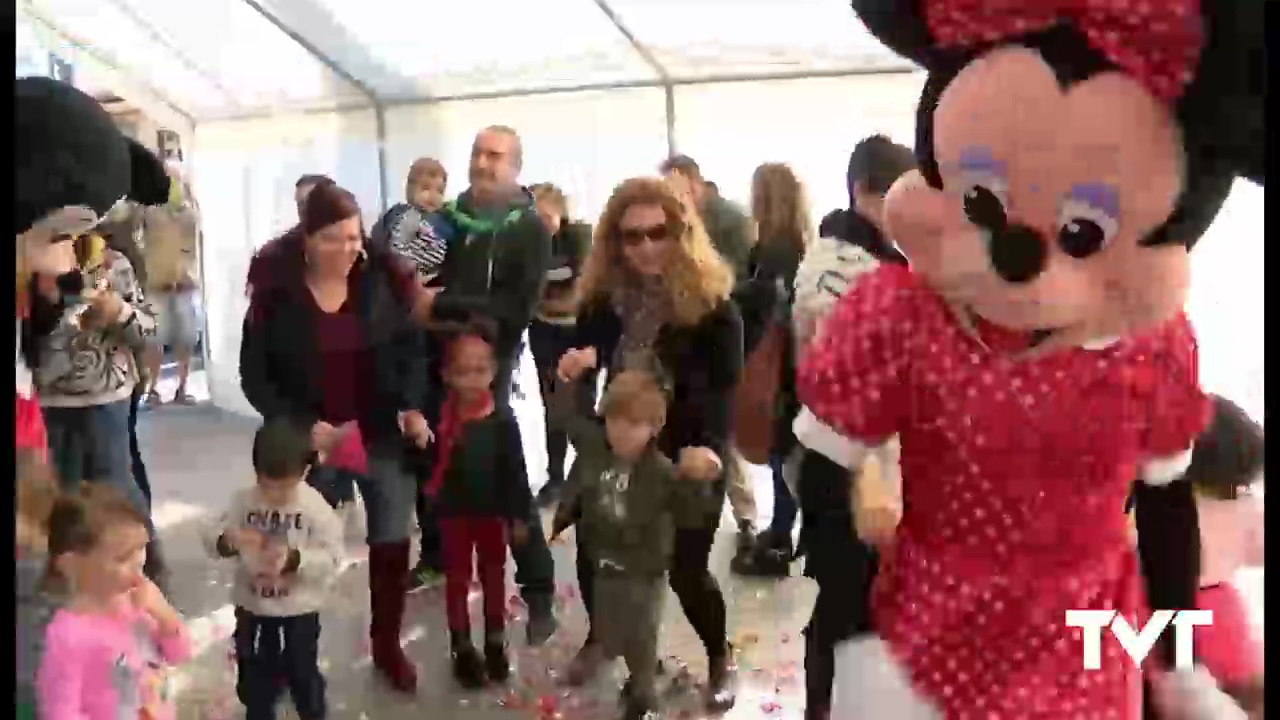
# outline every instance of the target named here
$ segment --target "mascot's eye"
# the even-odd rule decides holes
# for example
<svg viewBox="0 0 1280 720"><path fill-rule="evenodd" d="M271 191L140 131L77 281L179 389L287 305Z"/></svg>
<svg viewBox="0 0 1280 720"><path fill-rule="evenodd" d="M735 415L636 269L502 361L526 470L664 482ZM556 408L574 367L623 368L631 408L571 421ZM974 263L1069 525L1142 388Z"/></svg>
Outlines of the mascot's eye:
<svg viewBox="0 0 1280 720"><path fill-rule="evenodd" d="M968 185L963 197L964 211L969 221L975 225L993 232L1003 230L1007 222L1007 218L1004 200L1004 189L997 184L974 184Z"/></svg>
<svg viewBox="0 0 1280 720"><path fill-rule="evenodd" d="M1077 200L1066 200L1060 212L1057 241L1063 252L1076 259L1084 259L1104 249L1116 233L1119 223L1105 212Z"/></svg>

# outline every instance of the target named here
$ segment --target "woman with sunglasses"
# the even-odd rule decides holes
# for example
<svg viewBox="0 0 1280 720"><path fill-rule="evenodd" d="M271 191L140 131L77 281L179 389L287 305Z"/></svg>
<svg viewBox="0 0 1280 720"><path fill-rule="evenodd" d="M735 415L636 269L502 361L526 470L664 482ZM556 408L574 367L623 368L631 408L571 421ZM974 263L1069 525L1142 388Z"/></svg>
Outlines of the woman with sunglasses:
<svg viewBox="0 0 1280 720"><path fill-rule="evenodd" d="M579 308L574 347L562 356L557 371L560 381L573 381L589 369L604 369L610 377L627 368L660 366L670 380L671 403L666 424L658 438L659 447L689 475L711 477L720 500L701 526L676 530L669 580L685 615L705 646L709 662L707 705L711 711L728 710L735 702L734 666L727 638L725 601L707 565L723 507L733 391L741 374L743 355L742 323L737 307L728 299L733 285L733 272L716 252L692 205L678 197L666 181L654 178L633 178L616 187L599 221L579 285ZM571 681L583 681L604 660L591 634L571 667ZM595 571L582 547L591 539L579 535L578 578L590 622Z"/></svg>

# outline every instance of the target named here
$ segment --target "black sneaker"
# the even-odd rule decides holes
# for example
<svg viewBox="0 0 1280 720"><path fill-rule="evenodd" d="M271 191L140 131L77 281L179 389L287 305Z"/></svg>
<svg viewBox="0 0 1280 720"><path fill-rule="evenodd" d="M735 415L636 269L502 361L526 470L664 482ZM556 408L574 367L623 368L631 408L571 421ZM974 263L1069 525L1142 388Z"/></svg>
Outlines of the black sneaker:
<svg viewBox="0 0 1280 720"><path fill-rule="evenodd" d="M756 546L756 536L753 525L748 521L740 521L736 542L735 554L730 563L731 572L740 572L739 568L744 567L750 563L750 558Z"/></svg>
<svg viewBox="0 0 1280 720"><path fill-rule="evenodd" d="M451 650L451 664L453 676L463 688L471 690L478 689L484 686L486 679L486 666L480 655L470 641L470 639L455 641Z"/></svg>
<svg viewBox="0 0 1280 720"><path fill-rule="evenodd" d="M529 595L525 600L528 612L528 617L526 625L526 639L529 646L536 647L545 644L555 633L560 627L554 613L553 598L550 594Z"/></svg>
<svg viewBox="0 0 1280 720"><path fill-rule="evenodd" d="M559 502L560 496L561 482L549 481L538 492L536 498L536 504L541 510L555 506Z"/></svg>
<svg viewBox="0 0 1280 720"><path fill-rule="evenodd" d="M492 681L498 683L504 683L510 678L510 664L504 639L487 640L484 649L484 665L487 676Z"/></svg>
<svg viewBox="0 0 1280 720"><path fill-rule="evenodd" d="M722 713L732 708L736 704L737 669L730 646L720 658L709 658L709 670L705 706L708 711Z"/></svg>

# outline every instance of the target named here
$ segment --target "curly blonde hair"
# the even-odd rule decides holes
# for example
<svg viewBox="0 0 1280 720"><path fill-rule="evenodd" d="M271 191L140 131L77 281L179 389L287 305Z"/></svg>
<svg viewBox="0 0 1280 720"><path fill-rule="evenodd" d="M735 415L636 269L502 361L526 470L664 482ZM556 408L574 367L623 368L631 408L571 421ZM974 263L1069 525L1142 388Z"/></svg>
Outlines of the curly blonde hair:
<svg viewBox="0 0 1280 720"><path fill-rule="evenodd" d="M803 252L814 236L808 201L802 184L792 169L784 163L765 163L755 169L752 181L751 210L756 226L758 239L764 242L774 242L785 240L793 244L795 250Z"/></svg>
<svg viewBox="0 0 1280 720"><path fill-rule="evenodd" d="M660 178L639 177L626 180L614 189L595 228L591 250L586 259L578 290L579 302L587 304L611 297L612 292L636 280L623 255L622 241L619 235L620 223L627 210L636 205L656 205L662 207L677 250L665 275L665 286L671 294L675 323L686 326L695 325L728 298L733 285L733 273L714 247L695 209L680 200L666 181Z"/></svg>

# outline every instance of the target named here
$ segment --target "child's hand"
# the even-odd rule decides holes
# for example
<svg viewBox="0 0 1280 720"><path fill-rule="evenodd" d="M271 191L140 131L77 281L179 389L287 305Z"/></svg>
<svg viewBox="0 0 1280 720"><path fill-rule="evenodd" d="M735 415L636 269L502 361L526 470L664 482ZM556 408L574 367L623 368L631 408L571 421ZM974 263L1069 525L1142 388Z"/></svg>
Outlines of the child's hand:
<svg viewBox="0 0 1280 720"><path fill-rule="evenodd" d="M264 549L258 557L257 569L260 574L275 577L282 575L290 554L288 546L284 542L270 545Z"/></svg>
<svg viewBox="0 0 1280 720"><path fill-rule="evenodd" d="M180 628L181 620L177 613L152 580L144 579L141 584L131 592L130 598L135 607L156 620L162 632L171 632Z"/></svg>
<svg viewBox="0 0 1280 720"><path fill-rule="evenodd" d="M240 553L254 553L261 549L264 542L263 535L255 529L239 527L227 530L223 535L224 540L229 547Z"/></svg>
<svg viewBox="0 0 1280 720"><path fill-rule="evenodd" d="M528 542L529 538L529 532L527 524L521 521L512 521L511 530L512 543L518 546L522 546Z"/></svg>
<svg viewBox="0 0 1280 720"><path fill-rule="evenodd" d="M398 418L400 429L403 435L410 440L420 449L424 449L435 438L427 422L422 413L416 410L400 411Z"/></svg>
<svg viewBox="0 0 1280 720"><path fill-rule="evenodd" d="M680 475L687 479L698 481L712 481L718 478L723 470L723 465L718 455L710 449L705 447L687 447L681 449L677 469Z"/></svg>

